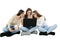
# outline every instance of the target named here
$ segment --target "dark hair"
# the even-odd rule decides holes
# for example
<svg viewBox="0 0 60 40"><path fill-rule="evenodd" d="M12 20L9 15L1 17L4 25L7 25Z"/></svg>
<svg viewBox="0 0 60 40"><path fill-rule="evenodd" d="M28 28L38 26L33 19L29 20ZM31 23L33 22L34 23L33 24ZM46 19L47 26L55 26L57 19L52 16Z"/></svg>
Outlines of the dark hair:
<svg viewBox="0 0 60 40"><path fill-rule="evenodd" d="M21 15L24 11L25 10L19 10L19 13L18 11L17 16Z"/></svg>
<svg viewBox="0 0 60 40"><path fill-rule="evenodd" d="M40 14L39 14L36 10L32 12L34 13L39 17L43 16ZM33 17L34 17L34 16L33 15Z"/></svg>
<svg viewBox="0 0 60 40"><path fill-rule="evenodd" d="M27 14L28 10L29 12L30 10L32 15L32 9L30 8L29 7L26 11L25 17L26 19L28 15Z"/></svg>

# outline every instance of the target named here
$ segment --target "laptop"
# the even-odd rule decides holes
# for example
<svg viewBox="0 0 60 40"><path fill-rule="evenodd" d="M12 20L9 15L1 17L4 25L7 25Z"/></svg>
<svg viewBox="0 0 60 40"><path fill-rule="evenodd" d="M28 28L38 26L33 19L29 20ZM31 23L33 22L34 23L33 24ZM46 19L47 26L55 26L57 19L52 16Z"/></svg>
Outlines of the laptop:
<svg viewBox="0 0 60 40"><path fill-rule="evenodd" d="M36 25L36 21L38 20L34 19L23 19L23 26L29 28L35 27Z"/></svg>

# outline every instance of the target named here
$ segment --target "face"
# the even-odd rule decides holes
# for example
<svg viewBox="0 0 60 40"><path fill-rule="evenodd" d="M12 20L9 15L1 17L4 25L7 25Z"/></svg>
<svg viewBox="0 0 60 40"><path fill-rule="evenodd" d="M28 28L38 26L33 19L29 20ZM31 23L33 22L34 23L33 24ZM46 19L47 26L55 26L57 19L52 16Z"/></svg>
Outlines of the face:
<svg viewBox="0 0 60 40"><path fill-rule="evenodd" d="M24 11L20 16L20 17L24 17Z"/></svg>
<svg viewBox="0 0 60 40"><path fill-rule="evenodd" d="M33 12L29 11L28 10L27 15L31 15L31 13Z"/></svg>
<svg viewBox="0 0 60 40"><path fill-rule="evenodd" d="M33 15L36 19L37 17L37 16L34 12Z"/></svg>

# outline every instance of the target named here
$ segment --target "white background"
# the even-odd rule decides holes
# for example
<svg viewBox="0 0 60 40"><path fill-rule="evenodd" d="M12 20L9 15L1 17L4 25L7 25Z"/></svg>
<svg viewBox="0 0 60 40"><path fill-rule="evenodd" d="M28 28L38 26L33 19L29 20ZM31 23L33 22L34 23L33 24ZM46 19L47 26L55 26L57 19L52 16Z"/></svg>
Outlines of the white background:
<svg viewBox="0 0 60 40"><path fill-rule="evenodd" d="M50 36L39 36L38 34L36 35L32 34L34 35L26 36L20 36L20 33L19 35L15 35L11 37L3 37L1 38L0 36L0 40L59 40L60 38L60 24L59 26L60 22L60 17L59 19L60 15L59 16L60 12L60 0L0 0L0 34L3 30L3 29L6 25L9 20L14 14L19 13L17 12L21 9L23 9L25 12L27 8L31 8L33 10L37 10L38 12L46 17L48 25L58 24L56 25L58 25L56 29L57 30L53 30L57 33L56 34L55 36L48 35Z"/></svg>

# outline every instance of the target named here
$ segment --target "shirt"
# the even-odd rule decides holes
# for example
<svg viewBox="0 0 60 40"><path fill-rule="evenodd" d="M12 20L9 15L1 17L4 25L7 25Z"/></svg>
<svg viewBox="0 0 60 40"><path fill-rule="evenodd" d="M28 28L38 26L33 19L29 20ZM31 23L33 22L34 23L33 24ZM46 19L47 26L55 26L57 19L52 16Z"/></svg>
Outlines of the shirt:
<svg viewBox="0 0 60 40"><path fill-rule="evenodd" d="M44 22L44 16L43 16L37 19L37 26L41 27Z"/></svg>

